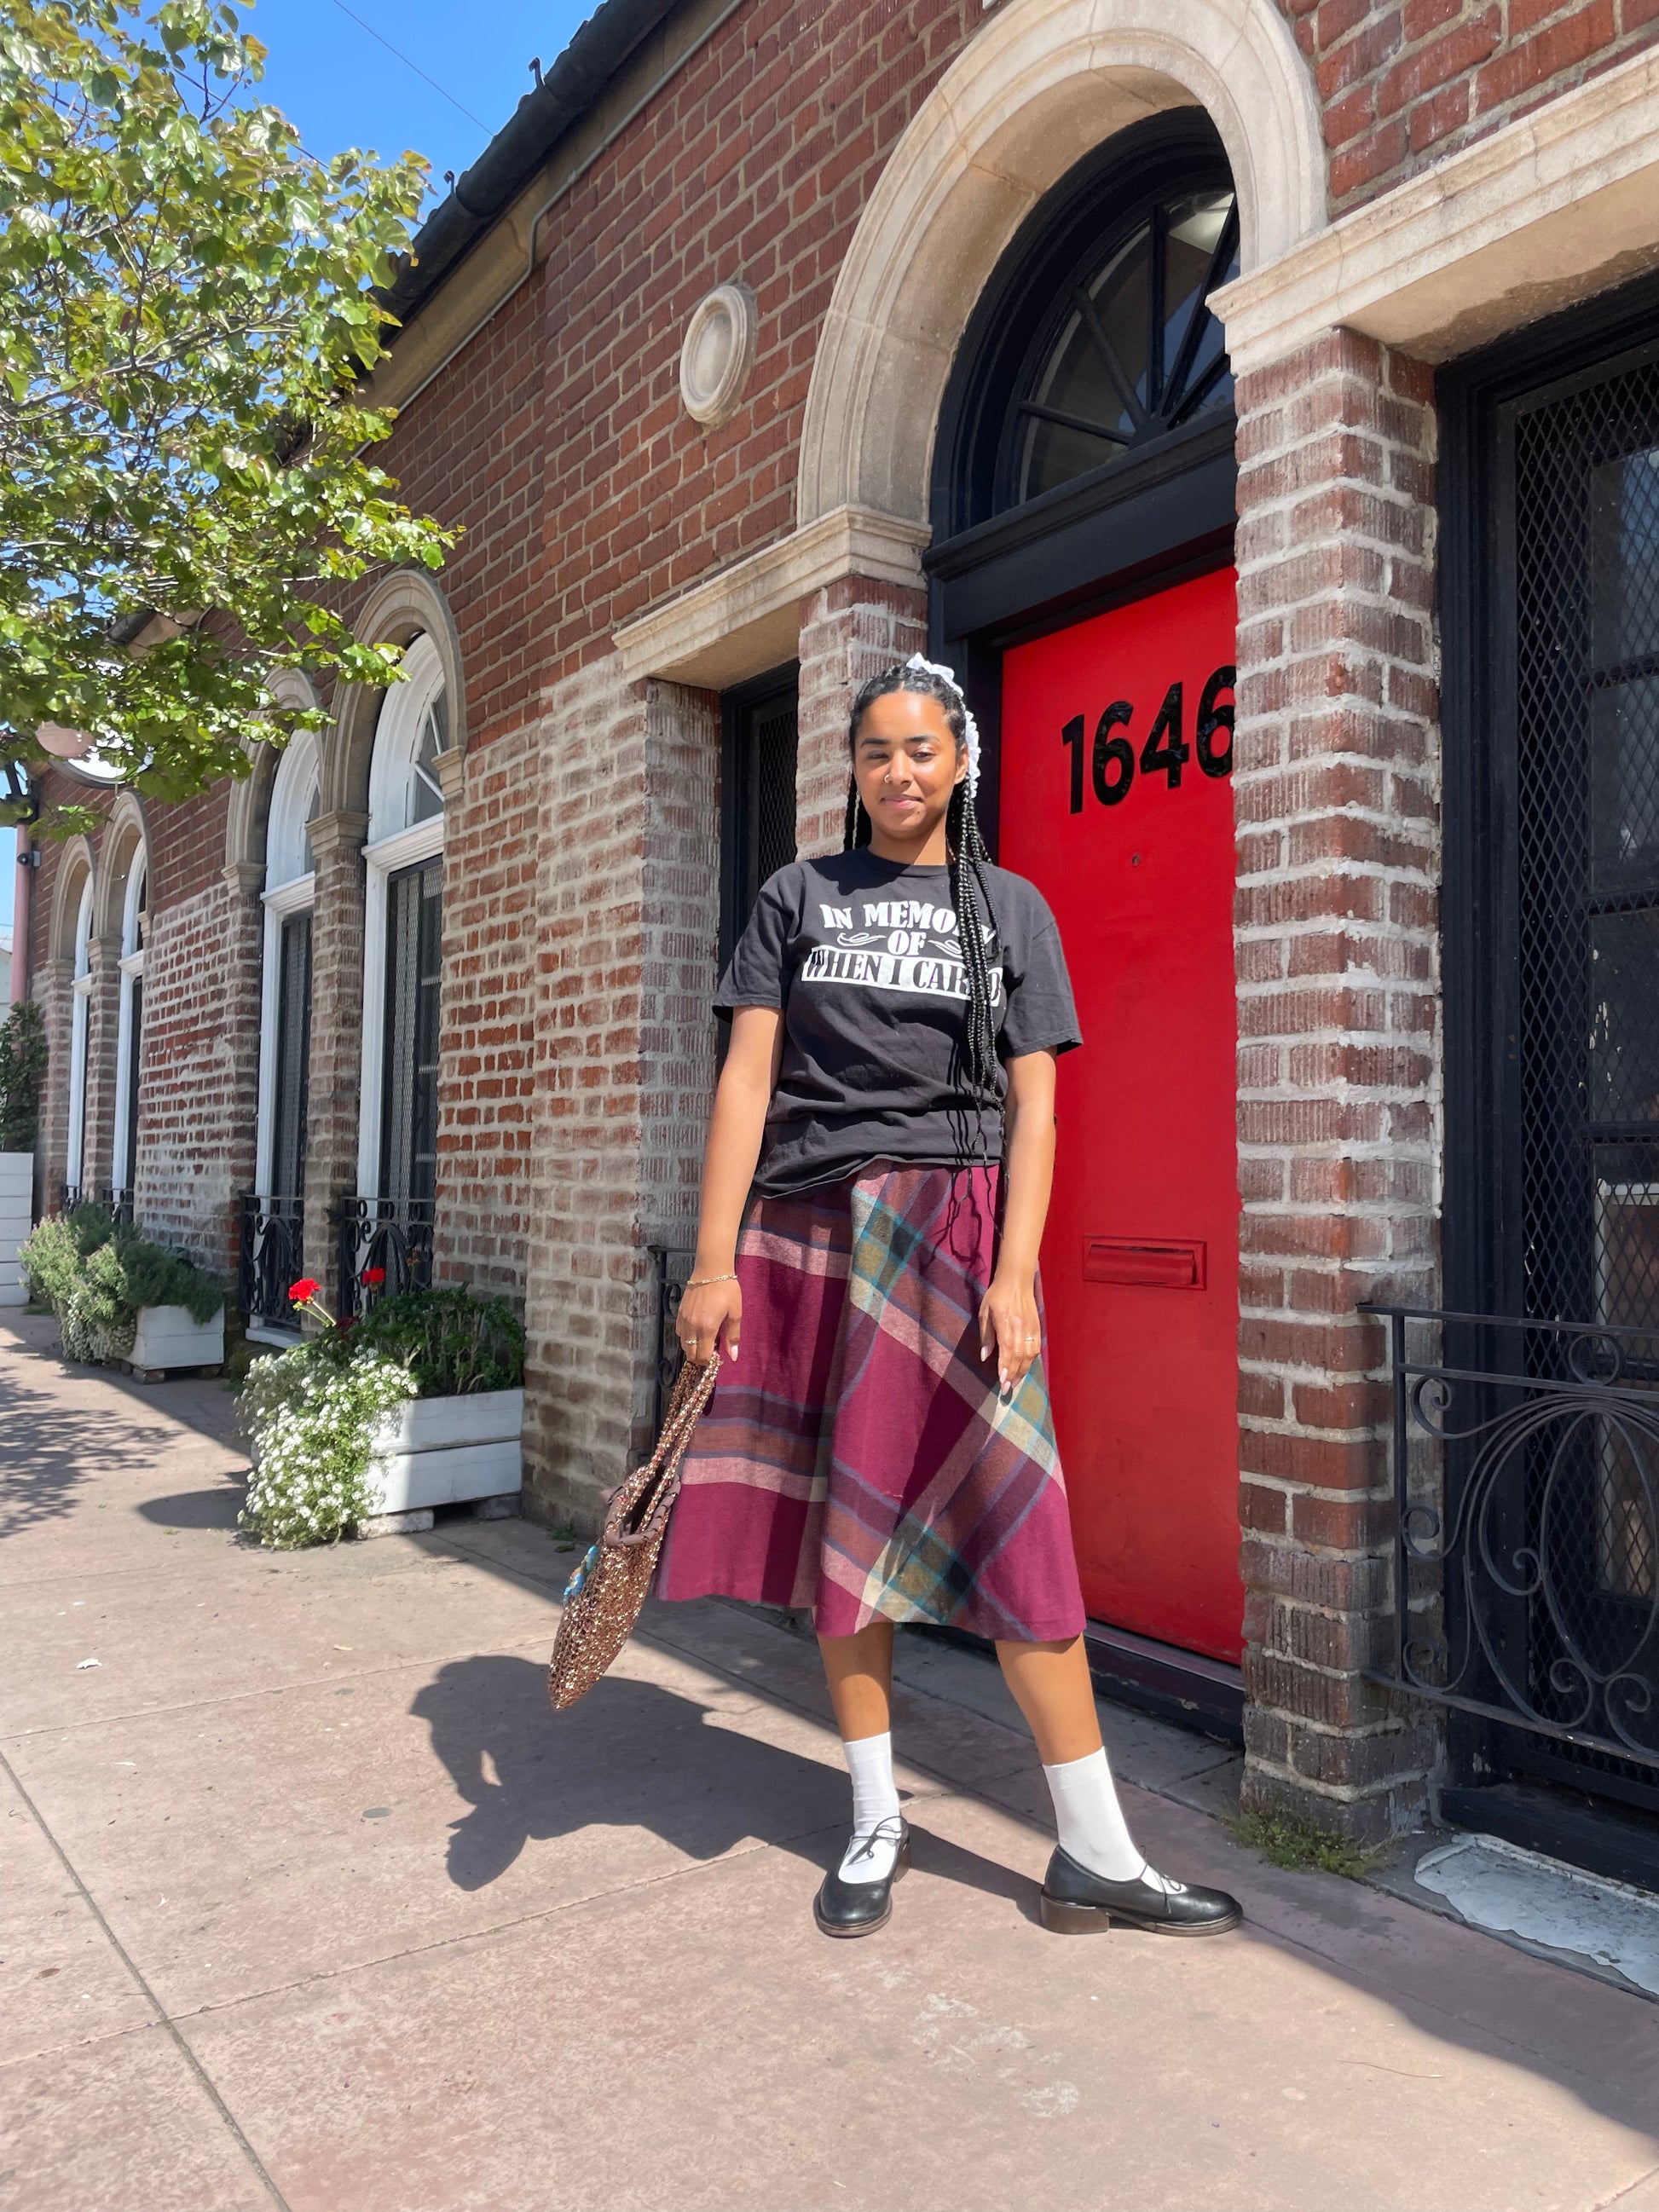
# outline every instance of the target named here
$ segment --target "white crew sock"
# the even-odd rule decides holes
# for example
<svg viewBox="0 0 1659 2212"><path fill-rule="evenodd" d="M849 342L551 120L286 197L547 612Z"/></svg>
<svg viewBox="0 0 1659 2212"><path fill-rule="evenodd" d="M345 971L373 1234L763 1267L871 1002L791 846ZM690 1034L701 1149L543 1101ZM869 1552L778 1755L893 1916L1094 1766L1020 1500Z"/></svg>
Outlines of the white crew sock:
<svg viewBox="0 0 1659 2212"><path fill-rule="evenodd" d="M842 1747L852 1781L854 1797L853 1836L839 1869L842 1880L851 1883L873 1882L890 1876L896 1860L901 1834L901 1804L893 1774L890 1732L843 1743Z"/></svg>
<svg viewBox="0 0 1659 2212"><path fill-rule="evenodd" d="M1104 1747L1078 1760L1042 1767L1053 1799L1060 1844L1074 1861L1106 1881L1127 1881L1152 1872L1129 1833L1115 1790Z"/></svg>

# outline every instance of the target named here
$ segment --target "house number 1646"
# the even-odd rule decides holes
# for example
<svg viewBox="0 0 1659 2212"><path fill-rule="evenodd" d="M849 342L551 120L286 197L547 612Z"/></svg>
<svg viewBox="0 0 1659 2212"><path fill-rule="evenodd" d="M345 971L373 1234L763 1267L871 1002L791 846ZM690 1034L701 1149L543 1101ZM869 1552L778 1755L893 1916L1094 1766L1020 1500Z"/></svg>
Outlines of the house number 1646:
<svg viewBox="0 0 1659 2212"><path fill-rule="evenodd" d="M1219 697L1235 687L1236 666L1224 664L1213 671L1202 688L1191 748L1185 741L1183 726L1183 684L1178 681L1170 684L1139 753L1127 732L1137 712L1132 702L1119 699L1106 708L1097 723L1088 766L1095 797L1103 805L1115 806L1128 795L1138 769L1143 776L1163 771L1170 791L1180 788L1183 767L1195 755L1200 772L1211 778L1224 777L1231 772L1234 701ZM1063 726L1060 741L1070 751L1070 811L1074 814L1083 811L1086 720L1079 714Z"/></svg>

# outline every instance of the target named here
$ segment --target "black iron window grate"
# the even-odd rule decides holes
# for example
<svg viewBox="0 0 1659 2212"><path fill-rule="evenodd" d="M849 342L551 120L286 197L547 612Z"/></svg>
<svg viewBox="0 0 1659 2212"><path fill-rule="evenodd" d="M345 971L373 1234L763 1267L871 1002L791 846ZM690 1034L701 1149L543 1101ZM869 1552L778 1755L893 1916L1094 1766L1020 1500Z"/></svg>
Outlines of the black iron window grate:
<svg viewBox="0 0 1659 2212"><path fill-rule="evenodd" d="M798 697L794 671L726 696L723 711L720 959L723 967L744 928L763 883L796 857Z"/></svg>
<svg viewBox="0 0 1659 2212"><path fill-rule="evenodd" d="M1659 1332L1370 1306L1388 1324L1394 1401L1393 1462L1396 1510L1395 1653L1380 1680L1474 1716L1528 1733L1581 1778L1635 1797L1659 1787L1659 1592L1639 1595L1597 1578L1584 1531L1598 1525L1609 1462L1628 1471L1627 1515L1619 1530L1650 1556L1659 1536Z"/></svg>

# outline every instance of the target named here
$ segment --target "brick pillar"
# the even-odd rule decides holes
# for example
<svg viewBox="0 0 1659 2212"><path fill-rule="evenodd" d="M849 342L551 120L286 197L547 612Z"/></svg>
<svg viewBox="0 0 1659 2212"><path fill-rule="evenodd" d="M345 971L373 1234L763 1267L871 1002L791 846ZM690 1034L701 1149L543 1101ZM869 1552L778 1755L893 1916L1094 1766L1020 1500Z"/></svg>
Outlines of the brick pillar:
<svg viewBox="0 0 1659 2212"><path fill-rule="evenodd" d="M1240 381L1239 676L1236 773L1241 1212L1241 1510L1247 1601L1246 1804L1285 1807L1363 1841L1406 1825L1421 1806L1435 1739L1417 1714L1366 1680L1389 1597L1387 1437L1382 1330L1355 1312L1367 1297L1433 1304L1437 1276L1439 1042L1437 975L1439 850L1437 651L1432 614L1434 416L1431 373L1364 338L1341 332Z"/></svg>
<svg viewBox="0 0 1659 2212"><path fill-rule="evenodd" d="M264 870L241 862L224 870L222 878L153 914L146 936L135 1188L135 1216L162 1241L187 1249L233 1287L240 1240L238 1195L253 1182L260 1000L262 916L256 893Z"/></svg>
<svg viewBox="0 0 1659 2212"><path fill-rule="evenodd" d="M805 857L841 849L850 767L848 746L848 715L853 697L869 677L927 645L927 604L925 590L848 575L818 591L801 605L797 807L797 848Z"/></svg>
<svg viewBox="0 0 1659 2212"><path fill-rule="evenodd" d="M342 811L319 817L309 825L315 872L313 948L313 981L303 1257L307 1273L322 1284L327 1310L338 1312L337 1227L333 1212L338 1199L356 1190L363 1022L362 983L365 872L362 854L368 825L365 813Z"/></svg>
<svg viewBox="0 0 1659 2212"><path fill-rule="evenodd" d="M118 1079L118 1048L121 941L119 931L93 937L88 947L91 988L87 1011L86 1100L83 1128L82 1187L88 1195L94 1195L113 1180L112 1158L115 1098Z"/></svg>
<svg viewBox="0 0 1659 2212"><path fill-rule="evenodd" d="M695 1244L702 1158L715 1077L715 1026L711 1003L717 979L720 887L719 788L721 714L717 694L655 681L647 688L645 770L647 805L642 873L638 1012L641 1099L640 1200L633 1446L640 1453L649 1451L659 1355L657 1285L645 1248L653 1244L687 1248Z"/></svg>
<svg viewBox="0 0 1659 2212"><path fill-rule="evenodd" d="M635 1423L639 1205L640 1085L638 1016L641 880L647 814L646 686L629 684L611 655L550 686L541 742L536 888L535 1120L531 1160L531 1207L535 1227L528 1260L526 1310L526 1510L538 1518L596 1527L605 1492L625 1474Z"/></svg>
<svg viewBox="0 0 1659 2212"><path fill-rule="evenodd" d="M66 1174L73 1007L73 962L65 957L47 957L37 949L32 993L41 1006L47 1044L47 1064L41 1102L36 1148L42 1182L42 1205L46 1211L56 1211Z"/></svg>

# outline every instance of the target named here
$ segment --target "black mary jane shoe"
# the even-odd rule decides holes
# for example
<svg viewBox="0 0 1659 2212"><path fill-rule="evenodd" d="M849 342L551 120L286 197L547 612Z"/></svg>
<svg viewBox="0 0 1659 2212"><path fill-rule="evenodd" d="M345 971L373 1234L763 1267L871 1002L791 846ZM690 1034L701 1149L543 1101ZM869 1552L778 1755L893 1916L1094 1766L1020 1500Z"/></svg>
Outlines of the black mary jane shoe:
<svg viewBox="0 0 1659 2212"><path fill-rule="evenodd" d="M892 1884L910 1867L910 1846L908 1824L901 1819L898 1850L891 1875L883 1880L857 1884L842 1880L838 1866L827 1874L814 1904L814 1917L820 1931L833 1937L848 1938L862 1936L878 1930L890 1917ZM880 1831L878 1826L864 1846L865 1853L872 1850Z"/></svg>
<svg viewBox="0 0 1659 2212"><path fill-rule="evenodd" d="M1049 1863L1041 1896L1041 1916L1044 1927L1056 1933L1101 1932L1115 1924L1174 1936L1202 1936L1223 1933L1238 1927L1243 1917L1238 1900L1224 1892L1189 1885L1170 1893L1142 1875L1129 1881L1107 1881L1082 1866L1057 1846Z"/></svg>

